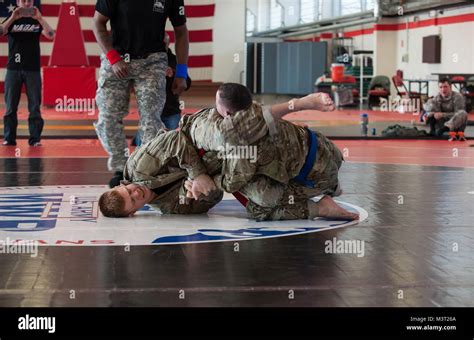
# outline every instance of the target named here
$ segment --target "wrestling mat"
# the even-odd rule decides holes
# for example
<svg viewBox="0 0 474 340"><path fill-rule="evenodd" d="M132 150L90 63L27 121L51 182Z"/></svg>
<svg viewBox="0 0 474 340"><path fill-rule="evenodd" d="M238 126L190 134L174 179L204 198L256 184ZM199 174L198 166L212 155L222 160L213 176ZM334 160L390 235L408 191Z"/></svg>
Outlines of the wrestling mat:
<svg viewBox="0 0 474 340"><path fill-rule="evenodd" d="M245 209L232 195L226 195L223 200L206 215L162 215L146 206L133 217L116 219L106 218L99 214L97 203L99 196L108 188L104 186L91 185L89 186L53 186L31 187L13 187L0 189L0 242L37 241L39 245L71 246L124 245L153 245L232 241L237 241L288 236L316 232L355 225L367 219L368 213L362 208L345 202L337 201L339 205L349 210L360 214L360 221L331 220L327 219L265 222L257 222L247 219Z"/></svg>

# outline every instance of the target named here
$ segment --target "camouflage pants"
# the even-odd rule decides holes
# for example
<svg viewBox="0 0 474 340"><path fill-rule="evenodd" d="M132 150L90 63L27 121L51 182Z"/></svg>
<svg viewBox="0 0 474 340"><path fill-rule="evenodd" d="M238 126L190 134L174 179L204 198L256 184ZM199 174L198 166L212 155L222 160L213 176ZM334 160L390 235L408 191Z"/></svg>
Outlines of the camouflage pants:
<svg viewBox="0 0 474 340"><path fill-rule="evenodd" d="M450 128L450 131L454 131L457 132L462 131L463 133L466 128L468 120L468 115L466 111L462 110L455 112L454 116L445 123L446 126Z"/></svg>
<svg viewBox="0 0 474 340"><path fill-rule="evenodd" d="M292 179L287 186L263 176L256 176L252 182L242 188L240 192L248 199L247 210L249 217L258 221L273 220L283 220L306 219L315 216L310 216L308 204L311 198L321 195L338 196L341 192L338 175L343 159L342 153L329 139L318 133L318 149L317 160L307 178L315 181L315 188L305 187Z"/></svg>
<svg viewBox="0 0 474 340"><path fill-rule="evenodd" d="M144 59L131 60L129 64L129 74L124 80L116 77L108 60L102 54L96 101L99 112L98 121L94 125L98 137L109 156L108 165L109 171L123 171L126 162L129 154L124 128L124 118L129 112L130 91L132 86L135 92L140 116L140 132L143 137L143 143L148 142L156 136L158 130L165 126L159 118L163 109L166 99L166 86L165 71L168 65L167 56L165 52L151 54L148 58Z"/></svg>
<svg viewBox="0 0 474 340"><path fill-rule="evenodd" d="M430 124L432 130L438 134L442 133L445 126L449 128L450 131L456 131L454 132L464 131L466 128L468 120L468 115L466 111L462 110L456 112L451 118L447 118L443 117L437 121L432 115L427 122Z"/></svg>

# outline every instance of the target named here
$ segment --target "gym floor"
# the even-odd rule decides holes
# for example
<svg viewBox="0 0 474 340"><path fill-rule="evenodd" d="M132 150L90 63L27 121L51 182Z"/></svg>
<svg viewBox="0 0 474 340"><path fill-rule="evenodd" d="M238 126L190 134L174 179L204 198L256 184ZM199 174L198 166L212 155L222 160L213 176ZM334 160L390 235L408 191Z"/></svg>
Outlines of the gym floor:
<svg viewBox="0 0 474 340"><path fill-rule="evenodd" d="M474 150L472 141L451 143L441 140L351 140L339 139L334 141L347 158L339 174L344 192L340 200L362 207L369 213L366 220L353 226L314 233L283 237L241 241L237 253L232 242L144 246L132 246L128 253L122 247L104 246L41 246L36 259L28 255L4 254L0 255L0 307L85 306L290 306L367 307L406 306L474 306L474 208ZM26 140L20 140L17 147L0 148L0 195L11 187L84 185L104 185L111 176L106 170L106 155L96 139L45 140L40 148L27 147ZM360 240L365 242L365 256L359 257L354 254L326 254L325 242L334 238L341 240ZM291 117L296 120L308 121L307 115Z"/></svg>

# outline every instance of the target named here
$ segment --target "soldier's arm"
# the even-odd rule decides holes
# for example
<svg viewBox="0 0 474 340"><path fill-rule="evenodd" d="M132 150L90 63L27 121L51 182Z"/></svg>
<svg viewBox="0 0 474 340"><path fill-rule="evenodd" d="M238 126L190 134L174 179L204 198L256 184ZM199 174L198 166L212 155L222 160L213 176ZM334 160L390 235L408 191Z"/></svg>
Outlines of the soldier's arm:
<svg viewBox="0 0 474 340"><path fill-rule="evenodd" d="M453 103L454 111L452 112L442 112L443 116L443 118L447 119L451 119L455 114L456 112L460 111L465 110L465 101L463 96L461 95L453 94Z"/></svg>
<svg viewBox="0 0 474 340"><path fill-rule="evenodd" d="M38 8L34 7L35 11L35 16L34 14L33 19L36 19L40 24L43 28L42 34L49 40L53 40L55 36L55 32L44 18Z"/></svg>
<svg viewBox="0 0 474 340"><path fill-rule="evenodd" d="M437 100L434 99L436 98L431 98L433 99L430 99L425 103L423 108L427 113L430 116L434 114L436 112L440 112L441 110L441 108Z"/></svg>
<svg viewBox="0 0 474 340"><path fill-rule="evenodd" d="M198 200L186 198L185 195L180 195L180 200L172 212L174 214L201 214L206 213L221 201L223 197L223 191L219 190L212 190L208 196L201 196Z"/></svg>
<svg viewBox="0 0 474 340"><path fill-rule="evenodd" d="M214 182L218 188L227 192L232 193L238 191L243 187L249 183L256 172L257 164L248 159L239 159L229 158L229 154L227 159L224 158L223 162L222 173L214 177ZM226 155L221 155L221 157L226 157Z"/></svg>
<svg viewBox="0 0 474 340"><path fill-rule="evenodd" d="M106 54L113 49L111 37L107 29L107 23L109 20L109 18L96 11L94 15L93 22L94 23L93 28L93 32L98 43L103 52Z"/></svg>
<svg viewBox="0 0 474 340"><path fill-rule="evenodd" d="M164 214L199 214L206 213L223 199L223 192L218 190L214 190L207 196L200 197L199 200L191 199L186 197L186 191L183 185L176 188L169 192L158 200L149 205L152 207L160 211Z"/></svg>
<svg viewBox="0 0 474 340"><path fill-rule="evenodd" d="M465 101L465 97L463 95L459 94L454 96L454 111L452 115L459 111L465 111L466 107Z"/></svg>
<svg viewBox="0 0 474 340"><path fill-rule="evenodd" d="M13 22L21 18L20 11L20 7L17 7L8 18L4 21L0 27L0 34L2 35L4 35L8 34L9 29Z"/></svg>
<svg viewBox="0 0 474 340"><path fill-rule="evenodd" d="M290 113L299 111L304 110L313 110L334 111L335 107L333 102L329 95L325 93L313 93L299 99L295 98L287 102L279 104L276 104L270 107L270 111L275 119L281 119L286 115Z"/></svg>
<svg viewBox="0 0 474 340"><path fill-rule="evenodd" d="M206 169L201 160L196 149L189 140L186 135L179 131L171 131L167 133L170 134L171 138L165 138L163 143L162 143L157 147L162 149L152 153L154 153L159 157L162 164L166 164L171 158L176 158L179 164L180 168L186 170L190 178L193 179L203 174L206 174Z"/></svg>

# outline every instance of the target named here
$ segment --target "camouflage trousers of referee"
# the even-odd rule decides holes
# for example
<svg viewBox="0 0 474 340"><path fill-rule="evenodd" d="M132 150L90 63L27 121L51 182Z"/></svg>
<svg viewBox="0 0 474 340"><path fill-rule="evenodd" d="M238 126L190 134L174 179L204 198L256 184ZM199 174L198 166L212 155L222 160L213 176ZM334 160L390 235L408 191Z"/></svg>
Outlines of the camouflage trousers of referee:
<svg viewBox="0 0 474 340"><path fill-rule="evenodd" d="M132 59L129 63L129 74L126 78L120 79L115 75L109 62L106 57L102 55L96 98L99 114L98 121L93 123L98 137L109 156L108 171L122 171L129 156L128 146L124 129L124 118L129 112L130 92L133 87L136 96L140 120L140 133L144 144L154 138L159 130L165 127L160 118L166 99L166 83L165 72L168 65L167 54L163 52L150 54L146 59Z"/></svg>

